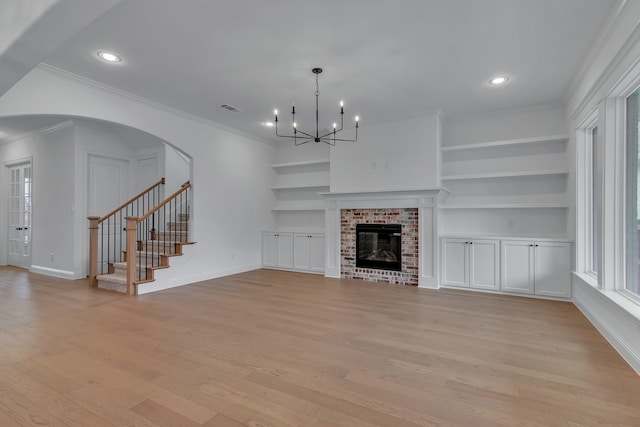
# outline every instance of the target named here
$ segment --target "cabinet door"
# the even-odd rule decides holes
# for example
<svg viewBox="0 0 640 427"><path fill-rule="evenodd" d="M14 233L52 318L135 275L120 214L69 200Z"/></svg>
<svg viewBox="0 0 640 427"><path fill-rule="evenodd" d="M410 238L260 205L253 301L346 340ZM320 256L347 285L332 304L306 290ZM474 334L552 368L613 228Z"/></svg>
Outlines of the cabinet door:
<svg viewBox="0 0 640 427"><path fill-rule="evenodd" d="M277 266L281 268L293 268L293 237L291 233L277 233Z"/></svg>
<svg viewBox="0 0 640 427"><path fill-rule="evenodd" d="M468 248L467 250L469 240L461 239L442 239L441 244L442 266L442 285L466 287L469 287L468 272Z"/></svg>
<svg viewBox="0 0 640 427"><path fill-rule="evenodd" d="M309 244L309 267L310 271L319 272L324 272L325 268L325 240L324 235L316 234L311 236Z"/></svg>
<svg viewBox="0 0 640 427"><path fill-rule="evenodd" d="M501 282L503 291L532 294L534 293L534 250L533 243L528 241L503 241L501 249L502 257L501 263L502 267Z"/></svg>
<svg viewBox="0 0 640 427"><path fill-rule="evenodd" d="M469 251L469 284L471 288L498 290L500 288L499 275L499 252L500 248L499 241L495 240L471 240L468 245Z"/></svg>
<svg viewBox="0 0 640 427"><path fill-rule="evenodd" d="M571 297L570 268L571 270L571 252L569 243L555 242L537 242L534 247L535 251L535 294L540 295L559 297Z"/></svg>
<svg viewBox="0 0 640 427"><path fill-rule="evenodd" d="M310 238L309 234L301 234L295 233L293 239L293 268L300 270L308 270L310 267Z"/></svg>
<svg viewBox="0 0 640 427"><path fill-rule="evenodd" d="M263 232L262 245L262 260L263 266L268 267L277 267L277 237L276 233L268 232Z"/></svg>

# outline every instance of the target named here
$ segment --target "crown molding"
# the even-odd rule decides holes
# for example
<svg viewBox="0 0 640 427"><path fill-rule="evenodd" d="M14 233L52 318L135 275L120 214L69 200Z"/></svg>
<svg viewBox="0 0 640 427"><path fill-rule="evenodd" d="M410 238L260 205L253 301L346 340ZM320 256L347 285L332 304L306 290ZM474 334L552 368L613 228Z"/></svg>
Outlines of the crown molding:
<svg viewBox="0 0 640 427"><path fill-rule="evenodd" d="M38 129L32 130L19 134L10 136L6 138L0 140L0 144L6 144L24 139L28 137L44 134L60 130L74 125L73 120L65 120L61 122L50 126L49 126Z"/></svg>

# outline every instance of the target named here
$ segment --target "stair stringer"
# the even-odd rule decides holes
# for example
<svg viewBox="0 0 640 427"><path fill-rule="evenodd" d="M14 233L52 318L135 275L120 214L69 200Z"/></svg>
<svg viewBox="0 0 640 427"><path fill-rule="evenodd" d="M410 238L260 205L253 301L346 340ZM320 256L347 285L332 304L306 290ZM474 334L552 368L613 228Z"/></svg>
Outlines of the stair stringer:
<svg viewBox="0 0 640 427"><path fill-rule="evenodd" d="M142 283L138 285L138 295L164 290L203 281L245 272L261 268L261 265L239 266L222 270L218 269L205 271L202 270L202 258L205 257L211 258L211 254L203 245L193 244L193 245L183 245L183 255L170 258L170 268L158 270L154 271L155 277L155 282Z"/></svg>

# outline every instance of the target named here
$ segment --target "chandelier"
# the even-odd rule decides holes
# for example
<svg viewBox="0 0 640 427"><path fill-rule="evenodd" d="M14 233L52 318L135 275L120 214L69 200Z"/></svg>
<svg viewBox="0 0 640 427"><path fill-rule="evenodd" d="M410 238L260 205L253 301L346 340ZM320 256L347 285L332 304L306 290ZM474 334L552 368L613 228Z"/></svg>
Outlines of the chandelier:
<svg viewBox="0 0 640 427"><path fill-rule="evenodd" d="M295 105L292 106L292 134L285 135L278 133L278 110L275 110L275 131L277 136L287 138L293 138L296 146L304 144L313 141L317 143L322 142L334 146L337 141L349 141L353 142L357 141L357 134L359 126L359 119L357 115L355 118L355 135L354 139L337 138L336 135L343 130L344 106L342 100L340 103L340 128L337 127L337 123L333 123L333 129L325 133L325 129L321 135L319 125L319 121L318 102L319 94L318 75L323 72L322 68L313 68L312 71L315 75L316 87L315 97L316 109L315 113L316 121L316 127L315 134L303 132L297 128L297 124L295 120Z"/></svg>

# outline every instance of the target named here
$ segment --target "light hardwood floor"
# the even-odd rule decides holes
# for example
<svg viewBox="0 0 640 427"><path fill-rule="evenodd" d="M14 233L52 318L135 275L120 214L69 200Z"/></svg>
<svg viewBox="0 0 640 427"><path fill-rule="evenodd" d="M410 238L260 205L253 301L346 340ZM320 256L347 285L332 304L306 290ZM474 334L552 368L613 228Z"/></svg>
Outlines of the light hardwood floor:
<svg viewBox="0 0 640 427"><path fill-rule="evenodd" d="M59 280L11 268L0 268L0 427L37 425L97 427L104 426L328 426L582 426L587 425L640 426L640 379L572 304L567 303L448 290L435 291L358 281L329 279L315 275L259 270L139 297L129 297L87 287L87 282Z"/></svg>

